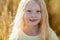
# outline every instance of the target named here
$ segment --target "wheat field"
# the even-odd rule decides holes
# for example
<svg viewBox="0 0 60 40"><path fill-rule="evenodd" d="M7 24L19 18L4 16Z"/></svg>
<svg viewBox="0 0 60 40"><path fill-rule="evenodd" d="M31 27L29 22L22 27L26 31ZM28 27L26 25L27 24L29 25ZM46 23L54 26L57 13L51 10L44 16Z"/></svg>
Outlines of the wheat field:
<svg viewBox="0 0 60 40"><path fill-rule="evenodd" d="M10 27L10 25L12 22L16 14L17 8L20 0L0 0L0 40L7 40L8 38L9 31L8 31ZM60 37L60 0L45 0L47 8L49 15L49 22L51 27L56 33L59 39Z"/></svg>

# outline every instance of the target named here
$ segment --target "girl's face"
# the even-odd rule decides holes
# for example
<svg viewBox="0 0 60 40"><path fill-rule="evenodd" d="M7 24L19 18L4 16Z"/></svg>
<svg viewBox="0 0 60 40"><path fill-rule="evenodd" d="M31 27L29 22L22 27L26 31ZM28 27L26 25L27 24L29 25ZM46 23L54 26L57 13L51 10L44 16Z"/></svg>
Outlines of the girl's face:
<svg viewBox="0 0 60 40"><path fill-rule="evenodd" d="M23 15L24 20L27 25L38 25L36 24L40 23L41 19L41 8L40 7L36 2L32 1L30 2L28 2L25 7L24 12L24 17Z"/></svg>

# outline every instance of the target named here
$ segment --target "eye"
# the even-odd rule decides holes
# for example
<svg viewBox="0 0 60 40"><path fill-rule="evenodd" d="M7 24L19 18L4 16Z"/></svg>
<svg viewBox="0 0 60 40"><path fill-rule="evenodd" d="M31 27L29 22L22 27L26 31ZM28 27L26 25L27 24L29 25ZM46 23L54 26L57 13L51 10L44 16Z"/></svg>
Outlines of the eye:
<svg viewBox="0 0 60 40"><path fill-rule="evenodd" d="M31 12L31 10L27 10L27 12Z"/></svg>
<svg viewBox="0 0 60 40"><path fill-rule="evenodd" d="M42 11L40 10L35 11L38 13L42 13Z"/></svg>
<svg viewBox="0 0 60 40"><path fill-rule="evenodd" d="M35 11L38 12L40 12L40 10Z"/></svg>

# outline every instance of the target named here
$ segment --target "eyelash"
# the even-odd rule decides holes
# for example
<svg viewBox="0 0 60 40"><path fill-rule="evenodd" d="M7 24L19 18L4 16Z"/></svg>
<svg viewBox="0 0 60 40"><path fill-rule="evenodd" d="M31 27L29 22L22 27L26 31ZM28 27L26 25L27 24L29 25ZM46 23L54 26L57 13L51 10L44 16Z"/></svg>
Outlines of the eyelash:
<svg viewBox="0 0 60 40"><path fill-rule="evenodd" d="M31 10L27 10L27 12L33 12ZM42 12L38 10L38 11L35 12Z"/></svg>
<svg viewBox="0 0 60 40"><path fill-rule="evenodd" d="M27 10L27 12L32 12L29 10Z"/></svg>
<svg viewBox="0 0 60 40"><path fill-rule="evenodd" d="M35 12L39 12L41 11L37 11Z"/></svg>

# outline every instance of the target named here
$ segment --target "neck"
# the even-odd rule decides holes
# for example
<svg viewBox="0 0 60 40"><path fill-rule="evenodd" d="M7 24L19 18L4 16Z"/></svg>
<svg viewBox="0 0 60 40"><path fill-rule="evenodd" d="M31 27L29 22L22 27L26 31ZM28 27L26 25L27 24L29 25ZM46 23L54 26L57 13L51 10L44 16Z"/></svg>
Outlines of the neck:
<svg viewBox="0 0 60 40"><path fill-rule="evenodd" d="M35 35L38 34L39 30L39 26L37 25L33 26L25 26L23 29L23 31L27 34L31 35Z"/></svg>

